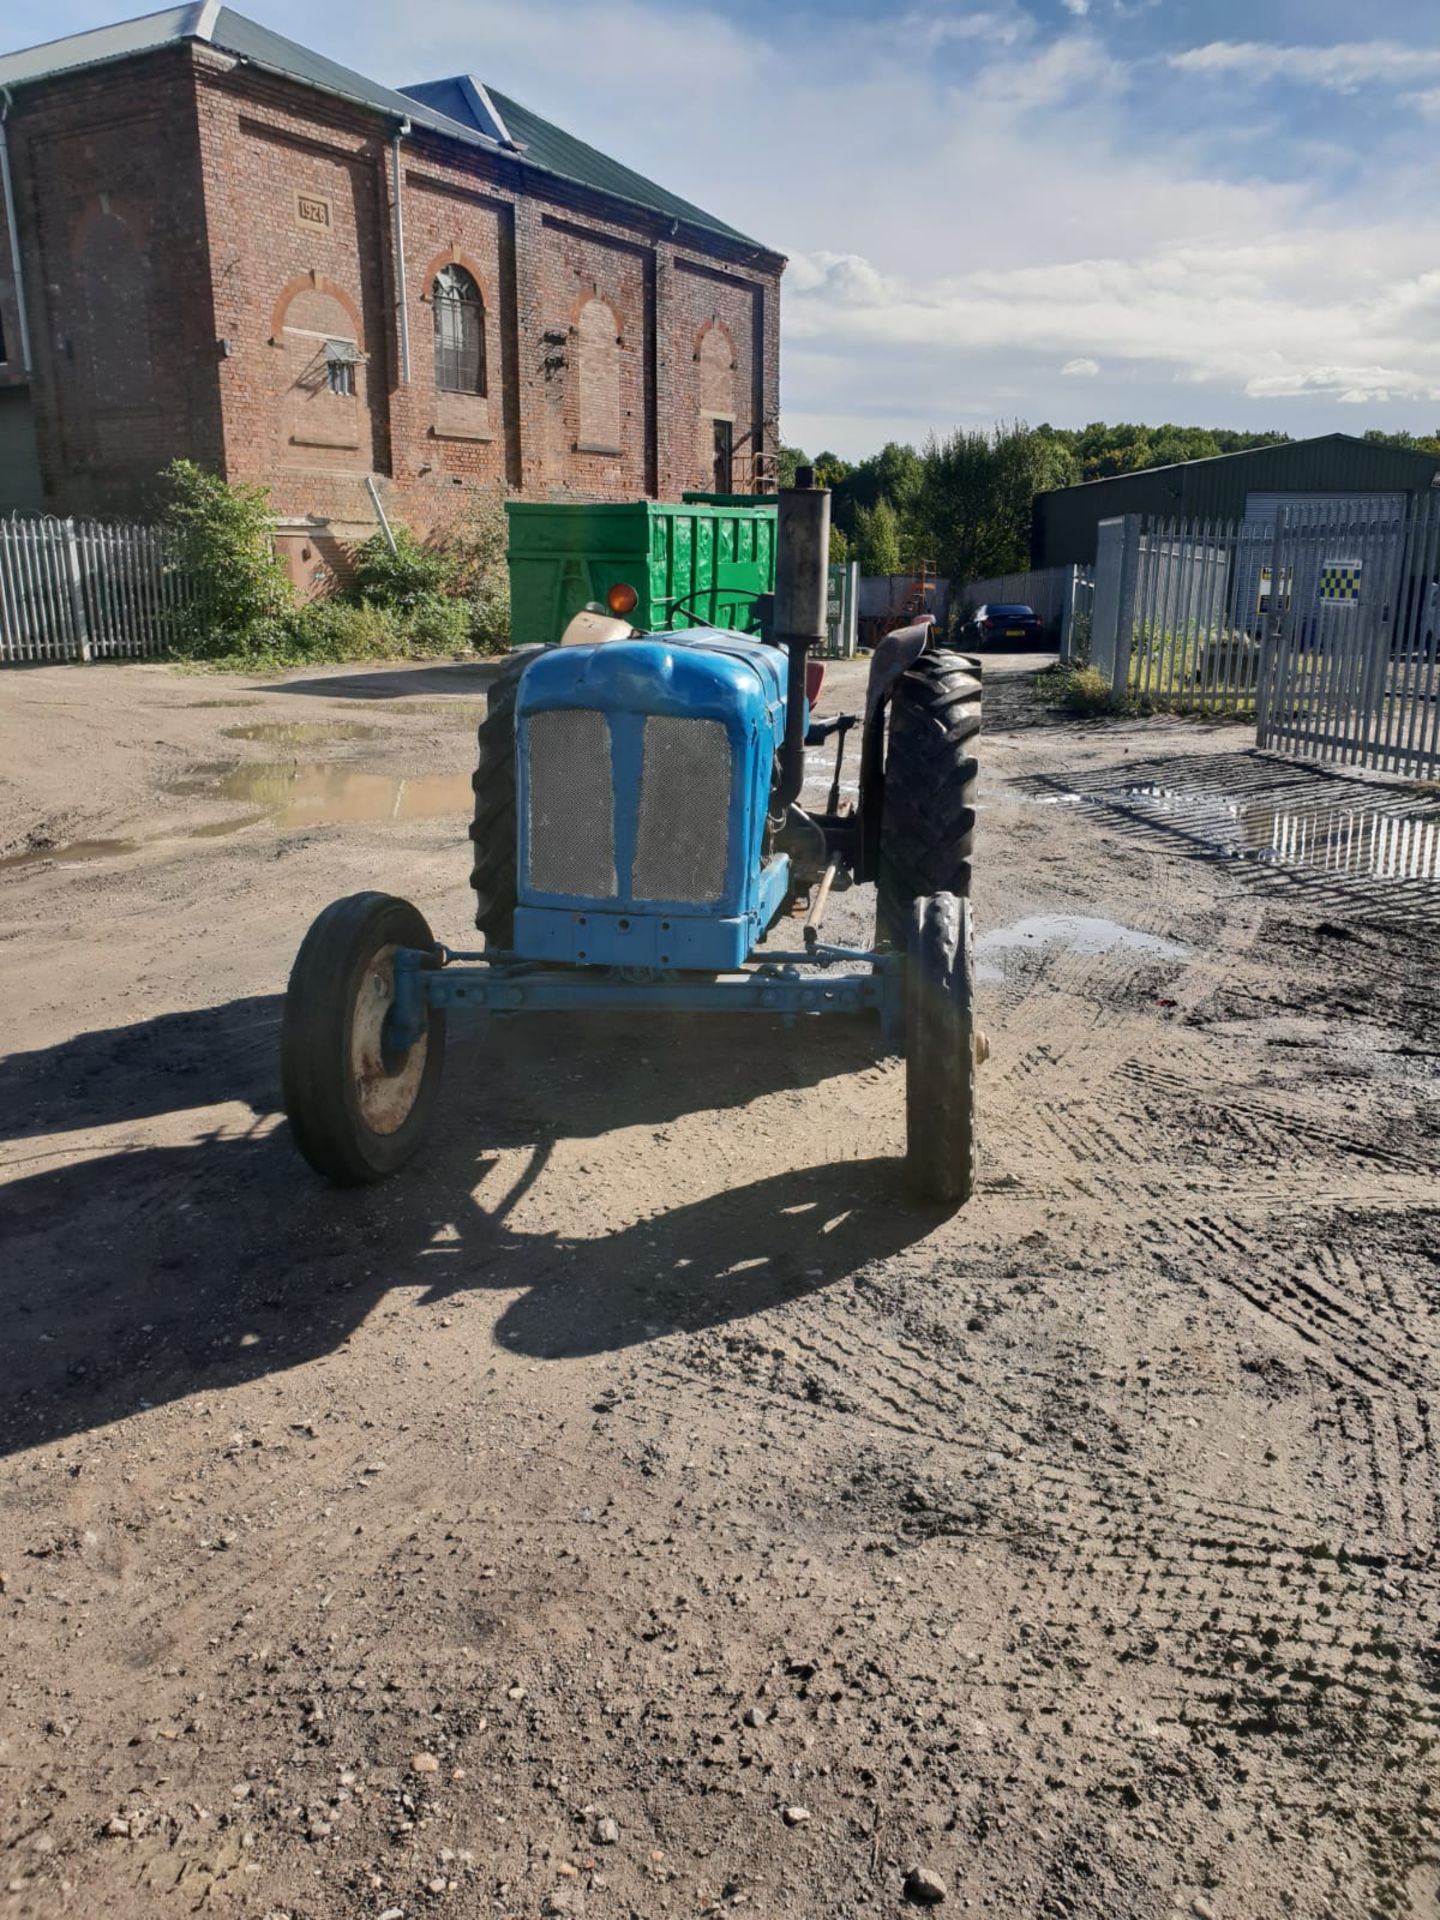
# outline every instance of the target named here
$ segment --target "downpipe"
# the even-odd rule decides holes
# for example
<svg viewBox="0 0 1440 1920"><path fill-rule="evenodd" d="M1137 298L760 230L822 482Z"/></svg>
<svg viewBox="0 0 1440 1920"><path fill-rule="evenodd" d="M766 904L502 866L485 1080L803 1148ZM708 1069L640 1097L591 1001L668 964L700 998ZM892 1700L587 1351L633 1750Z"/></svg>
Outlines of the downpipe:
<svg viewBox="0 0 1440 1920"><path fill-rule="evenodd" d="M828 561L831 493L816 487L813 467L798 468L795 487L779 493L776 558L775 641L788 651L788 669L785 731L781 749L780 783L775 799L780 814L797 800L805 781L806 671L810 650L824 645L828 594Z"/></svg>
<svg viewBox="0 0 1440 1920"><path fill-rule="evenodd" d="M401 147L402 138L411 134L411 122L405 118L393 132L392 158L393 245L395 258L396 304L398 331L400 385L409 385L411 377L408 295L403 208L403 167Z"/></svg>
<svg viewBox="0 0 1440 1920"><path fill-rule="evenodd" d="M10 159L7 123L12 104L12 98L9 87L0 88L0 182L9 237L13 280L17 307L22 365L27 381L32 377L32 358L22 257Z"/></svg>

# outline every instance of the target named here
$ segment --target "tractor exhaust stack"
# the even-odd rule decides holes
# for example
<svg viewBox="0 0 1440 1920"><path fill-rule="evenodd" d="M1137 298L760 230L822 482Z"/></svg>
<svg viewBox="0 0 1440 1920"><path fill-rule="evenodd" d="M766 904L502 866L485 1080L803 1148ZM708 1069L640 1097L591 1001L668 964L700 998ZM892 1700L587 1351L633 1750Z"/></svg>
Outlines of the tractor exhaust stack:
<svg viewBox="0 0 1440 1920"><path fill-rule="evenodd" d="M786 723L781 752L781 776L777 802L782 810L798 799L804 780L806 717L806 668L810 648L823 646L826 633L830 507L830 491L816 488L813 467L799 467L794 488L781 491L778 497L774 629L776 642L788 652Z"/></svg>

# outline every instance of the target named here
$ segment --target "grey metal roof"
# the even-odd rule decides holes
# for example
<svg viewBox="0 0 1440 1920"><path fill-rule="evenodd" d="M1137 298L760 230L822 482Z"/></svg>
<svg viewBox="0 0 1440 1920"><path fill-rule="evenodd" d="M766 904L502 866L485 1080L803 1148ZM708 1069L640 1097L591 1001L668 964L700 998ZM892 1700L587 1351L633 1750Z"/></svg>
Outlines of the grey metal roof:
<svg viewBox="0 0 1440 1920"><path fill-rule="evenodd" d="M1280 442L1136 470L1132 473L1101 476L1055 492L1073 492L1079 489L1112 487L1121 482L1142 477L1160 478L1184 471L1191 472L1201 469L1219 470L1222 462L1262 462L1265 456L1274 456L1284 466L1302 459L1313 473L1315 462L1326 458L1355 459L1348 449L1365 449L1367 456L1378 456L1380 463L1401 471L1408 461L1414 473L1434 472L1440 464L1434 455L1415 449L1393 447L1339 431L1325 435Z"/></svg>
<svg viewBox="0 0 1440 1920"><path fill-rule="evenodd" d="M511 153L520 162L567 181L594 189L749 246L759 245L735 229L465 74L399 91L384 86L289 39L214 0L200 0L0 56L0 86L13 87L59 74L103 65L188 40L198 40L268 70L474 147Z"/></svg>
<svg viewBox="0 0 1440 1920"><path fill-rule="evenodd" d="M205 7L189 3L0 56L0 85L12 86L67 70L108 62L195 36Z"/></svg>
<svg viewBox="0 0 1440 1920"><path fill-rule="evenodd" d="M1391 447L1339 432L1101 478L1036 495L1032 515L1032 564L1039 568L1093 561L1099 523L1109 517L1132 513L1168 518L1237 520L1243 517L1250 493L1371 495L1426 492L1440 477L1440 459L1421 451Z"/></svg>
<svg viewBox="0 0 1440 1920"><path fill-rule="evenodd" d="M568 181L590 187L753 247L760 244L703 209L671 192L548 121L498 89L485 87L471 75L461 75L402 89L407 95L453 117L463 117L482 128L488 120L519 147L526 161Z"/></svg>

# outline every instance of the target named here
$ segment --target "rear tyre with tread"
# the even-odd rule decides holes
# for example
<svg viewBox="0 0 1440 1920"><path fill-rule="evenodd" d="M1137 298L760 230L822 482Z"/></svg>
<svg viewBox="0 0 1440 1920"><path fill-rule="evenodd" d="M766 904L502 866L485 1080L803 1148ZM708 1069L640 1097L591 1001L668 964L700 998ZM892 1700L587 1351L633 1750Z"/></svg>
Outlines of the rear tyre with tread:
<svg viewBox="0 0 1440 1920"><path fill-rule="evenodd" d="M281 1070L284 1107L299 1151L317 1172L341 1185L375 1182L398 1170L422 1144L439 1092L445 1048L444 1009L430 1009L426 1031L404 1055L395 1056L384 1044L385 1018L393 1001L395 951L400 947L431 951L436 945L424 916L410 902L369 890L337 901L319 914L302 943L290 975L281 1021Z"/></svg>
<svg viewBox="0 0 1440 1920"><path fill-rule="evenodd" d="M973 928L970 902L945 893L913 902L905 976L906 1018L906 1173L918 1198L955 1207L971 1198L975 1182L975 1110L976 1038L973 1001L974 981Z"/></svg>
<svg viewBox="0 0 1440 1920"><path fill-rule="evenodd" d="M517 901L517 832L515 747L516 727L516 697L521 674L543 648L529 647L512 652L489 690L486 714L477 732L477 766L471 781L476 801L469 833L473 845L471 883L476 893L476 925L484 934L487 948L505 950L513 945L515 908Z"/></svg>
<svg viewBox="0 0 1440 1920"><path fill-rule="evenodd" d="M898 679L891 697L888 746L885 759L878 862L876 944L882 950L905 951L913 901L946 892L965 900L970 893L978 761L974 755L981 726L981 680L975 663L954 652L926 652Z"/></svg>

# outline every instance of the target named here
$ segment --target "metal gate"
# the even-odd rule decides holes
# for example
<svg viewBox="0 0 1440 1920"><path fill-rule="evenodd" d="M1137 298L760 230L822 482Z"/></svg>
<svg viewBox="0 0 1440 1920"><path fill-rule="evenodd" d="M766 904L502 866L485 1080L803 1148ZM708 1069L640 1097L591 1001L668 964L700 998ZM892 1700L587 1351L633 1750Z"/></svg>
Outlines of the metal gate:
<svg viewBox="0 0 1440 1920"><path fill-rule="evenodd" d="M1286 506L1276 525L1258 691L1257 734L1259 746L1420 779L1440 774L1440 501L1424 497L1407 514L1388 501L1358 499Z"/></svg>
<svg viewBox="0 0 1440 1920"><path fill-rule="evenodd" d="M177 619L193 597L194 590L172 536L162 529L134 523L82 521L18 516L0 521L0 664L162 656Z"/></svg>

